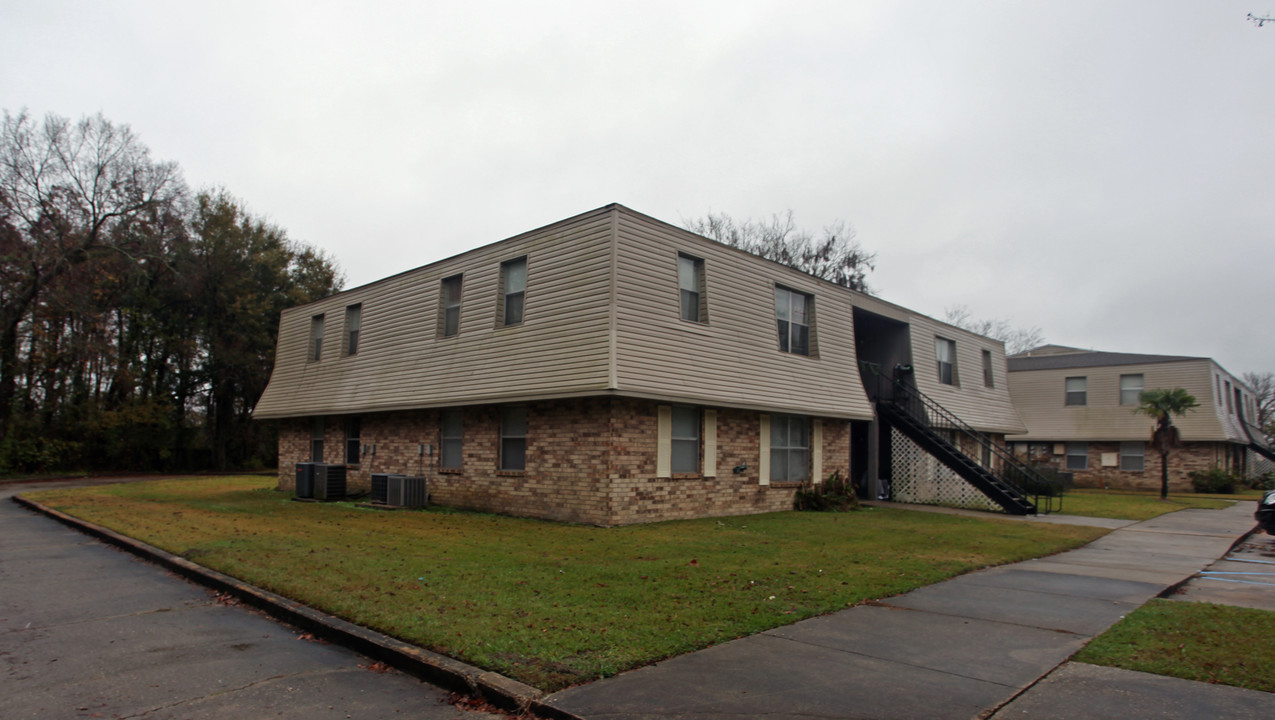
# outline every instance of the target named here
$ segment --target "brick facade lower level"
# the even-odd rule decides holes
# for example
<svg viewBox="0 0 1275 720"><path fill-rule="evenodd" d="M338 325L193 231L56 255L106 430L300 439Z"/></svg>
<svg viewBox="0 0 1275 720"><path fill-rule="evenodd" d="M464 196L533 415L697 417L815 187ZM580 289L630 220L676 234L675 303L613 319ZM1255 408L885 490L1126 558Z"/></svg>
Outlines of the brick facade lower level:
<svg viewBox="0 0 1275 720"><path fill-rule="evenodd" d="M369 490L371 473L398 473L428 476L431 502L441 505L522 516L606 526L665 520L758 513L790 509L797 485L763 484L759 477L761 412L718 408L716 415L716 477L693 473L660 478L656 468L659 402L603 396L527 403L526 463L523 471L499 471L499 406L470 406L461 409L463 426L462 461L459 471L439 469L440 411L432 409L359 415L357 442L347 442L348 417L281 419L279 439L279 489L291 490L295 484L294 463L315 460L343 463L350 448L349 485L352 490ZM822 418L822 475L849 476L849 421ZM322 458L313 458L316 423L321 424Z"/></svg>
<svg viewBox="0 0 1275 720"><path fill-rule="evenodd" d="M1027 446L1030 458L1034 462L1044 463L1072 473L1077 487L1141 490L1156 490L1160 489L1161 461L1159 453L1148 443L1143 446L1143 470L1121 470L1119 463L1120 442L1086 442L1086 462L1084 468L1068 468L1065 450L1067 443L1019 443L1018 447ZM1247 474L1244 452L1237 453L1236 449L1242 447L1233 443L1219 442L1188 441L1173 450L1168 457L1169 491L1174 492L1193 492L1190 476L1191 472L1218 468L1243 475ZM1116 465L1103 466L1104 454L1110 459L1114 456Z"/></svg>

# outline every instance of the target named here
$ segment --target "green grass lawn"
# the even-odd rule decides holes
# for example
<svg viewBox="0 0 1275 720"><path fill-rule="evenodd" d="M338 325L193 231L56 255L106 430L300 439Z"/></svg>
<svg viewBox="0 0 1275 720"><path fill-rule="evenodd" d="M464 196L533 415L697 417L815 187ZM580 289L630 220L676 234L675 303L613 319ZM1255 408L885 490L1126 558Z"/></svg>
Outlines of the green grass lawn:
<svg viewBox="0 0 1275 720"><path fill-rule="evenodd" d="M386 512L344 503L297 503L259 477L219 477L142 482L30 493L31 498L349 620L550 691L874 599L894 595L974 569L1036 557L1083 545L1106 532L1095 528L978 519L890 509L870 509L849 513L786 513L648 524L608 529L445 510Z"/></svg>
<svg viewBox="0 0 1275 720"><path fill-rule="evenodd" d="M1275 612L1203 603L1156 599L1130 614L1105 633L1094 640L1073 658L1078 661L1213 683L1230 685L1275 693L1275 624Z"/></svg>
<svg viewBox="0 0 1275 720"><path fill-rule="evenodd" d="M1209 495L1190 493L1170 493L1167 500L1160 501L1158 491L1135 491L1088 489L1078 488L1067 492L1063 498L1061 514L1133 520L1141 521L1186 508L1221 509L1229 506L1238 501L1250 501L1258 496L1253 492L1230 495Z"/></svg>

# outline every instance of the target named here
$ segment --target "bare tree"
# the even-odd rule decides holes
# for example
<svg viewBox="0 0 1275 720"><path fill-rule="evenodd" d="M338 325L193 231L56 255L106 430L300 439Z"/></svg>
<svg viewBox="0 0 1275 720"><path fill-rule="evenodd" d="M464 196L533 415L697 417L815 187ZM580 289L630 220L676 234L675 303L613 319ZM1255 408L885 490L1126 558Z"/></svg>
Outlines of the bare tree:
<svg viewBox="0 0 1275 720"><path fill-rule="evenodd" d="M126 125L115 125L100 115L74 122L50 113L42 122L33 121L25 111L13 117L6 110L0 130L0 440L5 436L14 395L19 328L45 287L85 261L90 253L101 248L126 252L130 224L185 192L176 164L152 162L147 149Z"/></svg>
<svg viewBox="0 0 1275 720"><path fill-rule="evenodd" d="M1267 16L1256 16L1251 13L1249 13L1246 18L1257 26L1260 27L1267 23L1275 23L1275 17Z"/></svg>
<svg viewBox="0 0 1275 720"><path fill-rule="evenodd" d="M1042 330L1038 327L1014 327L1007 319L975 319L967 306L957 305L945 308L945 318L946 322L974 333L1002 341L1005 345L1007 355L1015 355L1044 344L1045 338Z"/></svg>
<svg viewBox="0 0 1275 720"><path fill-rule="evenodd" d="M1275 444L1275 373L1269 372L1260 373L1246 372L1242 375L1243 382L1253 390L1257 416L1252 419L1253 423L1260 428L1269 443Z"/></svg>
<svg viewBox="0 0 1275 720"><path fill-rule="evenodd" d="M840 220L824 228L821 235L797 228L792 211L788 210L783 214L775 214L769 220L755 221L751 219L739 221L724 213L710 213L703 217L684 221L684 226L690 231L760 256L798 269L820 278L860 292L872 292L865 278L874 267L876 255L867 251L856 241L853 229Z"/></svg>

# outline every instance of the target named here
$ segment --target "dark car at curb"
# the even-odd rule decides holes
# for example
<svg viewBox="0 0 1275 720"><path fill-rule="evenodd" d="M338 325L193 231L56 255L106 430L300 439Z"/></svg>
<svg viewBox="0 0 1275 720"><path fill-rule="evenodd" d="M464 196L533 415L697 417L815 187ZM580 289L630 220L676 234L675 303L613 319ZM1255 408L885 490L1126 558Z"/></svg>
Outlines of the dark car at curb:
<svg viewBox="0 0 1275 720"><path fill-rule="evenodd" d="M1258 508L1254 516L1258 523L1259 528L1270 534L1275 535L1275 490L1272 490L1265 493L1265 494L1258 504Z"/></svg>

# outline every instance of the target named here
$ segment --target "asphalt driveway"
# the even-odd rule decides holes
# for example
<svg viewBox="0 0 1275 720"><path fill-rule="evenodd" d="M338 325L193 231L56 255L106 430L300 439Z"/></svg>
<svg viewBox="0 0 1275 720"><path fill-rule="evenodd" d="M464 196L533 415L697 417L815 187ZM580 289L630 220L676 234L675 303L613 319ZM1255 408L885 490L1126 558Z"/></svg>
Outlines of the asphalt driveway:
<svg viewBox="0 0 1275 720"><path fill-rule="evenodd" d="M0 716L11 720L85 717L161 719L244 718L476 718L496 717L463 710L446 703L448 693L343 648L316 641L303 633L10 502L9 496L29 487L0 486Z"/></svg>

